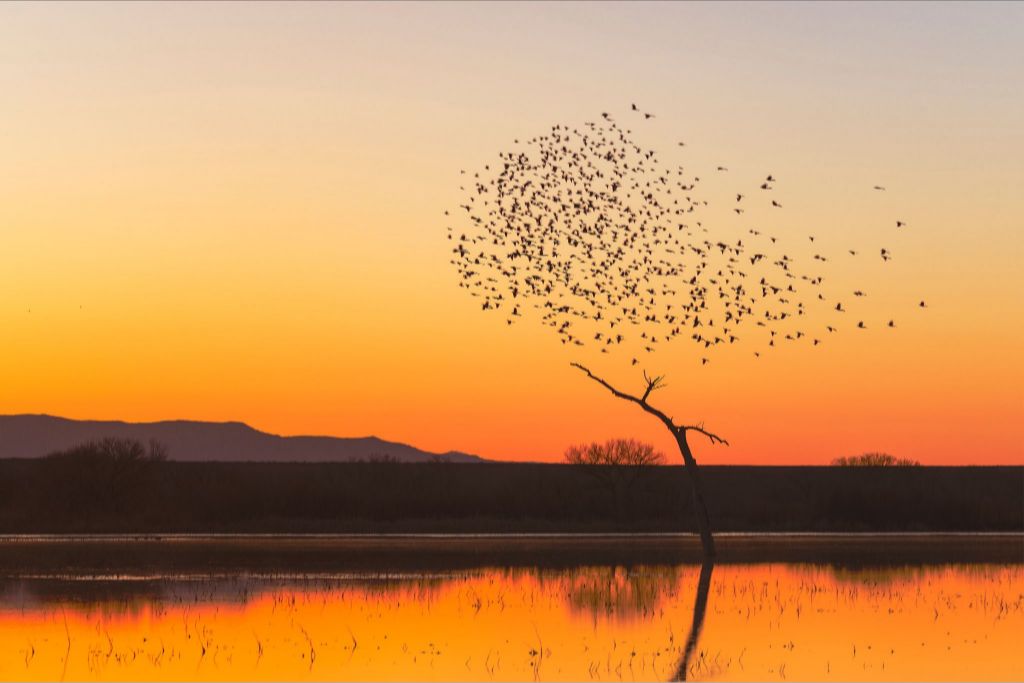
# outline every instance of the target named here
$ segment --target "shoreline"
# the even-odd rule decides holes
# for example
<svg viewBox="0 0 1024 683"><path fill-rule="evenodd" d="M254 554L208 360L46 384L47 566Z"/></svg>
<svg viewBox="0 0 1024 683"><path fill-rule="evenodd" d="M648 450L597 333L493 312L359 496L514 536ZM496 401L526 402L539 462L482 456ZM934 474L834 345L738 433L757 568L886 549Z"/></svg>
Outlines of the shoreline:
<svg viewBox="0 0 1024 683"><path fill-rule="evenodd" d="M322 540L353 541L381 539L437 541L452 540L561 540L699 539L697 532L495 532L491 533L457 532L311 533L267 532L207 532L189 533L131 532L125 533L0 533L0 543L56 543L134 541L140 542L211 541L242 541L259 540L282 541ZM828 532L746 532L729 531L714 533L715 538L744 540L771 539L783 541L790 539L828 541L885 539L928 539L932 540L984 538L1024 541L1024 531L962 531Z"/></svg>
<svg viewBox="0 0 1024 683"><path fill-rule="evenodd" d="M499 568L567 569L589 566L697 565L705 562L698 535L681 533L640 534L548 534L372 535L336 534L70 535L0 536L0 580L47 576L121 576L148 577L168 575L293 575L421 573ZM716 537L718 553L715 565L785 563L849 566L909 566L967 564L1024 565L1024 533L955 533L757 534L722 533Z"/></svg>

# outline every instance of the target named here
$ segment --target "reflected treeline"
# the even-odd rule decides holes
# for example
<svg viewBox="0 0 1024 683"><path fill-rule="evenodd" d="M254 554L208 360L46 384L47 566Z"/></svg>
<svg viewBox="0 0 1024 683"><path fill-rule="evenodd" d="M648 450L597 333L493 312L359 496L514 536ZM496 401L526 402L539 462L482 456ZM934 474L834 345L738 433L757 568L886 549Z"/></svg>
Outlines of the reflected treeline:
<svg viewBox="0 0 1024 683"><path fill-rule="evenodd" d="M415 601L428 601L444 589L466 583L470 579L483 579L492 584L537 584L539 589L563 596L569 609L577 613L612 619L632 619L650 617L667 601L677 600L689 577L696 574L696 566L583 567L563 570L539 568L501 568L428 574L343 574L284 578L271 575L226 577L210 576L147 578L95 578L89 577L25 578L0 580L0 609L47 609L59 605L132 613L147 605L216 604L241 605L268 595L300 593L330 594L334 599L343 599L350 593L374 599L388 600L396 598Z"/></svg>
<svg viewBox="0 0 1024 683"><path fill-rule="evenodd" d="M559 569L540 567L506 567L424 572L255 573L130 576L59 575L0 578L0 609L47 609L56 604L131 612L149 604L244 604L271 594L296 593L330 594L341 599L348 593L388 600L397 595L407 600L425 601L453 585L481 578L494 585L537 584L540 590L562 595L570 611L592 618L623 620L650 618L663 610L666 604L688 599L695 589L700 616L706 608L714 563L681 565L587 566ZM762 579L732 582L732 596L766 594L779 583L778 571L798 574L800 593L815 594L849 587L879 590L903 584L916 584L952 571L984 580L1002 572L1002 565L950 563L937 565L874 565L863 567L805 563L763 565ZM695 617L693 632L699 634L701 621ZM719 562L718 567L740 567Z"/></svg>
<svg viewBox="0 0 1024 683"><path fill-rule="evenodd" d="M894 564L892 565L861 565L857 566L843 565L827 565L830 576L828 583L833 584L880 587L919 582L930 574L934 574L937 567L933 565L909 564ZM954 569L958 572L979 577L987 577L998 571L998 565L974 564L951 562L939 566ZM1024 555L1020 558L1024 561Z"/></svg>
<svg viewBox="0 0 1024 683"><path fill-rule="evenodd" d="M454 573L404 576L389 574L290 577L256 576L219 577L209 576L146 578L94 578L88 577L0 579L0 610L50 610L56 605L74 609L94 610L113 615L137 614L155 605L167 608L183 605L210 605L239 606L271 596L330 595L332 599L343 599L349 594L386 600L400 594L405 600L426 601L446 586L481 574L462 572Z"/></svg>
<svg viewBox="0 0 1024 683"><path fill-rule="evenodd" d="M680 576L686 569L678 566L646 566L642 567L608 567L588 568L568 573L557 573L558 581L564 585L569 605L572 609L592 615L623 619L642 618L652 615L663 600L676 598Z"/></svg>

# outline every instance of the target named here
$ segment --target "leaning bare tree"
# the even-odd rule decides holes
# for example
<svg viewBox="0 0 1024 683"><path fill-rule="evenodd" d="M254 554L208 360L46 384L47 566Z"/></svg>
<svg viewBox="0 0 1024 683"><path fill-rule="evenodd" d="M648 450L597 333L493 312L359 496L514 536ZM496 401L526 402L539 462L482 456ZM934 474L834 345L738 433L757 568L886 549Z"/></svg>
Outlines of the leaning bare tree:
<svg viewBox="0 0 1024 683"><path fill-rule="evenodd" d="M631 365L677 338L690 340L700 351L693 359L704 366L717 350L740 342L741 334L761 352L784 343L818 343L854 315L840 297L824 294L822 270L831 258L816 252L804 270L761 222L748 222L752 216L780 215L773 174L711 202L703 196L700 178L676 164L663 163L659 154L634 142L630 131L604 112L598 120L576 127L558 125L499 154L499 161L476 172L463 171L465 199L455 211L462 225L447 228L461 285L480 300L481 309L503 313L509 325L529 313L554 330L564 345L597 347L601 353L629 352ZM644 387L637 395L622 391L580 363L571 364L620 399L634 403L670 430L689 474L697 522L706 556L714 556L714 545L701 477L688 438L692 434L706 436L714 444L728 442L700 424L679 422L649 402L653 392L665 386L664 377L644 372ZM639 124L651 117L633 108L630 114ZM882 247L880 257L887 262L892 254ZM857 258L854 249L842 258Z"/></svg>

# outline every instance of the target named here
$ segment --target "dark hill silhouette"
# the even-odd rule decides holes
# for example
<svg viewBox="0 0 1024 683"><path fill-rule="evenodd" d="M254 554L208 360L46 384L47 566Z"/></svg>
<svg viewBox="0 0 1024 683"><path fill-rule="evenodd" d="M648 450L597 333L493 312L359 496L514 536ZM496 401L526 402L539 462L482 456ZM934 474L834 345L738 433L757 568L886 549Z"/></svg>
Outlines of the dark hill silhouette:
<svg viewBox="0 0 1024 683"><path fill-rule="evenodd" d="M240 422L165 421L148 423L132 423L113 421L74 420L46 415L0 415L0 458L35 458L88 441L108 437L135 439L144 442L154 439L168 447L170 459L179 461L338 462L385 459L392 459L401 462L426 462L440 458L452 462L483 462L481 457L458 452L432 453L404 444L385 441L375 437L345 438L322 436L280 436L262 432Z"/></svg>

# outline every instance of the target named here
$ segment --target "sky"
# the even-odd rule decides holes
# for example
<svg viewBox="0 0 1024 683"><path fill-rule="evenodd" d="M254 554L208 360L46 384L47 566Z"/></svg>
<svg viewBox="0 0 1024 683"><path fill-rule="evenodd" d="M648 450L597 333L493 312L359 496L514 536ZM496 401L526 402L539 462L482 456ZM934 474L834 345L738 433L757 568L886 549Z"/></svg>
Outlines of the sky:
<svg viewBox="0 0 1024 683"><path fill-rule="evenodd" d="M897 319L897 329L843 330L819 347L790 346L756 358L744 348L702 367L699 348L680 340L644 360L643 367L669 380L651 401L680 422L701 423L729 440L729 447L694 441L700 463L811 464L874 450L935 464L1024 463L1024 386L1021 246L1024 223L1024 6L1018 3L290 4L0 4L0 413L45 413L83 419L239 421L278 434L374 435L435 451L458 450L497 459L558 461L569 444L620 436L646 439L677 459L668 431L636 407L616 399L568 365L581 360L625 390L642 391L642 376L626 357L567 348L536 320L509 327L462 290L450 258L444 212L460 202L460 171L492 163L511 140L640 105L657 117L633 130L637 139L696 169L726 165L738 184L774 174L786 212L772 228L797 247L812 229L823 249L891 247L895 259L837 273L837 283L868 289L862 312L871 320Z"/></svg>

